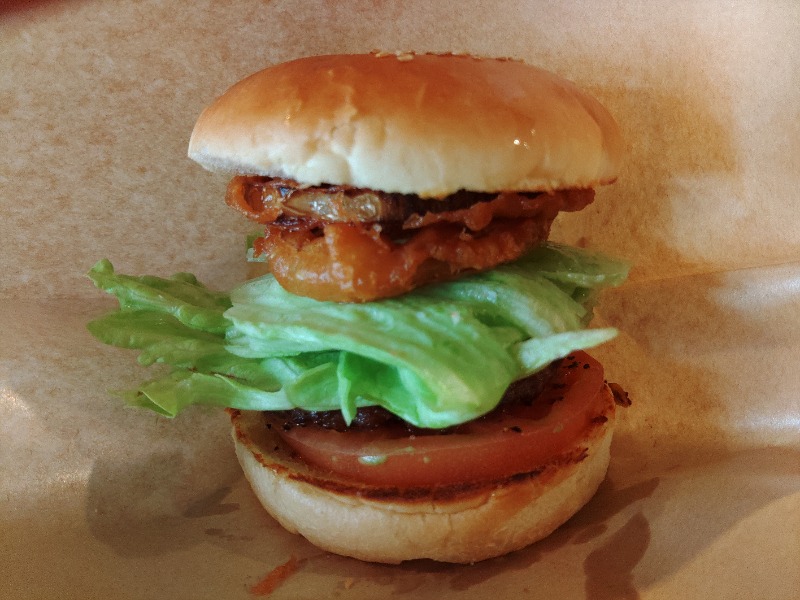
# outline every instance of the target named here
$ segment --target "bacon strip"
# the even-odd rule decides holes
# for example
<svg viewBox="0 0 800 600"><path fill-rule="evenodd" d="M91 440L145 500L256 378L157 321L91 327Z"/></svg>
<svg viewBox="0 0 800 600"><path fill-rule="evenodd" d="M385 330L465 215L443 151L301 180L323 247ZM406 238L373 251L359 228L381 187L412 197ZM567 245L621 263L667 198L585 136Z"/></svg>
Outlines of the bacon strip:
<svg viewBox="0 0 800 600"><path fill-rule="evenodd" d="M547 239L552 219L495 220L478 235L466 233L461 226L451 223L437 223L419 230L405 243L394 242L372 229L350 223L332 223L324 225L322 237L310 229L295 231L268 225L265 237L256 240L255 251L266 255L271 271L282 286L293 293L318 299L342 302L364 302L400 295L424 284L450 279L462 271L487 269L520 256L529 248Z"/></svg>
<svg viewBox="0 0 800 600"><path fill-rule="evenodd" d="M516 218L537 216L546 206L559 205L558 210L580 210L593 200L593 190L568 190L557 193L557 198L552 194L533 192L511 192L489 193L461 191L441 199L424 199L414 195L390 193L341 185L303 186L292 180L254 176L237 176L229 183L226 202L252 220L264 224L301 218L329 222L370 223L402 223L403 229L415 229L438 221L461 222L474 231L481 229L494 217Z"/></svg>
<svg viewBox="0 0 800 600"><path fill-rule="evenodd" d="M478 231L484 229L493 219L502 218L508 219L535 218L541 215L549 215L555 208L554 217L560 210L571 211L580 210L592 202L594 195L594 190L565 190L552 194L541 194L531 197L511 192L502 192L491 200L478 202L465 209L441 212L428 212L422 215L416 213L407 218L403 224L403 229L414 229L441 222L463 223L470 231Z"/></svg>
<svg viewBox="0 0 800 600"><path fill-rule="evenodd" d="M343 302L365 302L400 295L425 284L451 279L464 272L482 271L520 257L529 249L547 239L552 221L560 210L579 210L593 200L593 190L569 190L545 194L524 194L509 192L494 194L461 193L442 200L426 200L394 194L334 186L320 214L313 212L314 202L288 202L289 197L302 198L304 194L321 194L321 188L299 188L294 181L236 177L229 187L226 201L255 221L266 225L265 235L254 242L255 253L266 257L271 271L282 286L290 292L320 300ZM352 200L367 197L377 201L365 214L384 214L385 220L366 220L341 198ZM312 211L299 217L294 214L298 205L310 207ZM331 210L343 220L329 220ZM434 209L420 211L421 205Z"/></svg>

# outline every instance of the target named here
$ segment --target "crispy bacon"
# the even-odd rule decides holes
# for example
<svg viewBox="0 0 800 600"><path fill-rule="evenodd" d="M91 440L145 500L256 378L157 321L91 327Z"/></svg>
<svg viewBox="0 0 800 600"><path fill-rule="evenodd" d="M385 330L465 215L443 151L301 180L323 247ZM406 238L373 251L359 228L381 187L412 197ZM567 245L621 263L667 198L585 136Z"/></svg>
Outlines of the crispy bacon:
<svg viewBox="0 0 800 600"><path fill-rule="evenodd" d="M271 271L282 286L293 293L322 300L346 302L363 302L400 295L424 284L451 279L464 272L481 271L518 258L529 249L547 239L552 221L560 210L580 210L593 200L593 190L571 190L537 194L506 192L495 194L461 192L440 200L427 200L416 197L340 186L303 187L292 181L256 177L236 177L229 186L227 202L255 221L266 225L264 237L257 239L254 246L255 253L266 257Z"/></svg>
<svg viewBox="0 0 800 600"><path fill-rule="evenodd" d="M265 237L257 239L254 247L257 253L266 255L271 271L282 286L293 293L318 299L342 302L364 302L400 295L424 284L451 279L460 272L484 270L519 257L529 248L547 239L551 220L523 219L495 221L477 234L466 233L461 226L450 223L438 223L419 230L404 243L395 242L374 229L351 223L330 223L325 225L320 236L313 229L293 230L268 225Z"/></svg>
<svg viewBox="0 0 800 600"><path fill-rule="evenodd" d="M565 190L551 194L540 193L532 196L511 192L501 192L490 200L480 201L466 208L440 212L413 213L403 223L403 229L415 229L441 222L461 223L472 231L481 231L494 219L506 219L535 218L552 214L553 218L560 210L571 211L580 210L593 201L594 190Z"/></svg>
<svg viewBox="0 0 800 600"><path fill-rule="evenodd" d="M250 219L259 223L271 223L283 219L306 218L329 222L350 223L404 223L404 227L414 229L424 225L422 218L437 214L455 212L462 215L464 210L476 206L484 206L479 212L487 213L487 207L501 197L507 207L511 203L522 206L527 213L538 212L540 204L552 201L546 194L535 192L519 192L494 194L461 190L442 199L427 199L411 194L396 194L342 185L304 186L290 179L250 176L238 176L231 179L225 201ZM592 201L590 196L583 203ZM496 208L488 208L489 213Z"/></svg>

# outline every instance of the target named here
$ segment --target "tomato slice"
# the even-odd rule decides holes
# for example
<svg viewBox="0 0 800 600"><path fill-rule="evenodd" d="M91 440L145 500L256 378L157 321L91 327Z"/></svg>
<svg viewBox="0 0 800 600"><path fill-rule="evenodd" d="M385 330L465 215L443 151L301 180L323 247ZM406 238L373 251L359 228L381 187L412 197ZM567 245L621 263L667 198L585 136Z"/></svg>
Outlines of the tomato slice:
<svg viewBox="0 0 800 600"><path fill-rule="evenodd" d="M338 431L316 427L293 427L287 430L274 427L288 445L305 461L319 468L363 483L404 487L431 486L494 480L532 471L545 465L574 444L601 417L613 410L613 402L609 408L608 394L603 394L604 378L603 367L586 353L577 352L563 360L540 396L528 405L522 402L506 405L481 418L458 427L455 433L411 435L402 427L384 427L369 431Z"/></svg>

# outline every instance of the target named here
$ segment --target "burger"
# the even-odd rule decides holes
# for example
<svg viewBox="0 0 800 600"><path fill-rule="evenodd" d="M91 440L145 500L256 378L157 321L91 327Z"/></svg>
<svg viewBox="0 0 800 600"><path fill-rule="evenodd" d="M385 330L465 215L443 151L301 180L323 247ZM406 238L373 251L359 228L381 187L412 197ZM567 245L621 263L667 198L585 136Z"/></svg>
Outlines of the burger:
<svg viewBox="0 0 800 600"><path fill-rule="evenodd" d="M97 286L119 297L120 308L88 324L90 331L104 343L139 350L139 363L168 365L153 379L122 395L130 403L172 417L193 403L223 406L231 417L236 454L260 503L286 528L325 550L369 561L392 563L422 558L465 564L509 553L548 535L589 501L606 474L617 405L627 403L623 391L605 380L603 367L584 351L614 337L613 328L588 328L600 290L623 282L628 268L621 260L547 241L552 222L561 211L579 211L594 200L594 188L616 180L623 148L616 122L596 100L562 78L519 61L467 56L377 52L370 54L307 57L267 68L235 84L201 113L190 139L189 156L207 169L232 175L225 201L258 225L247 253L255 276L230 292L215 292L184 272L170 278L122 276L104 259L89 272Z"/></svg>

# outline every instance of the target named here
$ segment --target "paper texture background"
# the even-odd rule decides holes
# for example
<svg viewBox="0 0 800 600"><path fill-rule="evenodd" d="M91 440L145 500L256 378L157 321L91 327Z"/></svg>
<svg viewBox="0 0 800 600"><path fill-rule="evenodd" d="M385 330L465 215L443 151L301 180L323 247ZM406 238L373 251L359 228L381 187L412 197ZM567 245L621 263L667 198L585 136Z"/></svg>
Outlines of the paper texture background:
<svg viewBox="0 0 800 600"><path fill-rule="evenodd" d="M252 586L293 555L302 563L272 598L464 597L587 598L800 598L800 367L800 5L794 2L460 2L221 2L7 0L0 5L0 273L0 598L253 598ZM109 257L121 272L167 274L187 269L214 287L227 288L243 278L242 239L250 227L221 201L227 179L205 172L185 157L189 133L201 109L236 80L271 63L311 54L374 50L454 51L516 57L560 73L596 95L618 119L628 144L628 159L617 184L601 190L594 205L580 214L561 216L554 237L620 255L636 263L629 284L606 295L597 320L620 328L621 337L596 352L612 380L622 382L635 400L619 428L608 479L587 508L545 541L506 557L462 568L423 562L393 567L370 565L322 553L276 526L257 506L236 464L222 413L193 410L172 422L124 408L106 392L127 387L147 376L129 353L99 346L85 330L85 322L110 306L83 275L98 258Z"/></svg>

